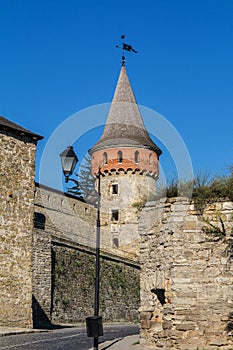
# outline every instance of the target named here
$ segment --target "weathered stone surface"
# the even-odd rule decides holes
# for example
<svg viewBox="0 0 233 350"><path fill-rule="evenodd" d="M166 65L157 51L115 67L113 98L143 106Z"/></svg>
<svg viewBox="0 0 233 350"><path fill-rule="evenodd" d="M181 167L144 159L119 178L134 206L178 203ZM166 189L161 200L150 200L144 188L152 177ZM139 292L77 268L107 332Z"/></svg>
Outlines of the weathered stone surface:
<svg viewBox="0 0 233 350"><path fill-rule="evenodd" d="M233 203L231 202L225 202L223 203L222 204L222 209L225 210L231 210L232 212L233 208Z"/></svg>
<svg viewBox="0 0 233 350"><path fill-rule="evenodd" d="M1 128L0 133L0 173L1 177L0 188L0 245L1 249L0 254L0 305L1 313L0 326L23 327L32 327L32 243L34 192L34 163L36 147L36 140L27 135Z"/></svg>
<svg viewBox="0 0 233 350"><path fill-rule="evenodd" d="M139 244L138 221L141 209L145 204L155 193L156 181L153 177L146 176L145 174L136 173L132 171L127 171L127 175L124 171L119 172L113 172L101 177L101 233L103 246L106 246L114 249L115 241L120 249L119 249L117 254L124 251L131 259L139 256ZM112 216L112 211L118 210L118 218L115 220ZM117 194L113 193L112 188L113 185L117 185L118 190ZM154 216L150 219L154 221ZM146 249L146 242L144 242L145 247ZM149 217L147 223L148 225Z"/></svg>
<svg viewBox="0 0 233 350"><path fill-rule="evenodd" d="M59 191L43 186L36 186L35 207L33 263L33 313L35 326L45 326L51 322L59 323L84 322L86 317L93 314L95 263L96 223L96 209L84 202L72 196L66 195ZM126 259L119 254L119 256L112 254L116 251L103 244L101 236L100 308L100 312L105 321L136 321L138 317L139 297L139 262Z"/></svg>
<svg viewBox="0 0 233 350"><path fill-rule="evenodd" d="M231 231L233 226L232 215L232 202L225 202L215 203L207 207L204 214L215 226L222 227L217 219L221 214L226 232L226 237L219 238L213 235L204 233L203 228L206 224L194 209L193 204L170 199L164 206L164 210L160 210L159 220L156 212L158 205L154 204L143 211L141 219L144 229L140 233L147 244L140 250L142 263L141 282L141 302L145 311L148 304L147 320L155 314L163 315L160 323L162 327L155 328L150 324L141 323L141 337L144 344L153 344L157 347L180 349L215 349L219 346L224 349L232 347L232 327L233 294L231 286L233 275L233 251L231 239ZM163 302L152 292L152 288L162 290L165 298ZM150 213L149 217L150 227L147 231L147 213ZM151 221L154 210L155 226ZM230 210L229 216L224 215ZM169 284L164 283L167 279ZM153 299L154 305L150 304ZM143 227L139 223L139 228Z"/></svg>
<svg viewBox="0 0 233 350"><path fill-rule="evenodd" d="M94 252L88 252L76 247L70 241L70 247L68 244L64 245L54 242L53 247L53 263L54 267L53 274L53 292L52 315L52 322L57 323L84 322L85 318L93 314L94 287L95 267L95 256ZM131 265L120 259L116 260L108 256L101 255L100 266L100 312L105 322L124 321L134 322L138 320L139 294L139 267ZM145 322L149 321L144 317Z"/></svg>

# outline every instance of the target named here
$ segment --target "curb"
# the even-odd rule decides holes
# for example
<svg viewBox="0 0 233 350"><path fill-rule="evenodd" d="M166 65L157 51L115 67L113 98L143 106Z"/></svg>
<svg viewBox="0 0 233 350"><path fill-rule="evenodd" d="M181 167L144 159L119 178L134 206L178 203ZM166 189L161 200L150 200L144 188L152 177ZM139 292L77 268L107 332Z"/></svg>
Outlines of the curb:
<svg viewBox="0 0 233 350"><path fill-rule="evenodd" d="M107 341L103 343L99 344L99 348L100 350L104 350L111 349L113 345L114 346L117 343L123 339L124 338L115 338L115 339L108 341ZM90 350L92 350L91 348Z"/></svg>
<svg viewBox="0 0 233 350"><path fill-rule="evenodd" d="M99 349L102 350L108 350L106 349L113 350L144 350L149 348L139 344L139 335L133 335L122 338L117 338L111 341L107 341L101 344L100 343Z"/></svg>
<svg viewBox="0 0 233 350"><path fill-rule="evenodd" d="M5 328L0 328L0 337L14 335L23 334L32 333L49 332L49 330L41 329L33 329L17 328L13 329Z"/></svg>

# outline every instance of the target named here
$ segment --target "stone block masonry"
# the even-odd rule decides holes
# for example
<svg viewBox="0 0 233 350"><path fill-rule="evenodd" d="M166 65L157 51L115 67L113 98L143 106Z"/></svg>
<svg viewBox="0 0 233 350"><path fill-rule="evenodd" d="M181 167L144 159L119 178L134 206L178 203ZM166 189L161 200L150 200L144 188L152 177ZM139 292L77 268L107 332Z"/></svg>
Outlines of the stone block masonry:
<svg viewBox="0 0 233 350"><path fill-rule="evenodd" d="M156 180L151 177L143 174L135 173L130 171L125 174L124 172L112 173L108 173L101 177L101 239L104 245L110 247L114 248L114 241L117 240L117 247L120 249L115 249L117 255L122 251L125 251L129 257L134 258L138 257L139 251L138 217L140 213L137 206L144 205L155 193ZM114 183L117 187L117 194L114 194L112 190ZM114 219L112 213L117 210L118 215L117 220Z"/></svg>
<svg viewBox="0 0 233 350"><path fill-rule="evenodd" d="M44 327L49 326L53 323L68 323L85 322L85 317L93 315L95 263L96 209L75 197L47 187L36 184L33 247L33 322L35 327ZM140 271L138 262L129 260L126 256L122 258L122 254L116 255L116 249L107 249L105 245L101 252L100 301L100 311L105 321L138 321L139 293L139 275Z"/></svg>
<svg viewBox="0 0 233 350"><path fill-rule="evenodd" d="M95 253L92 251L88 251L75 246L73 243L69 244L54 242L53 247L53 292L52 321L55 323L66 323L85 322L85 318L93 315L94 291L95 267ZM114 321L133 322L138 321L139 293L139 266L130 264L121 259L104 255L101 256L100 263L101 268L100 273L100 312L104 322L116 322Z"/></svg>
<svg viewBox="0 0 233 350"><path fill-rule="evenodd" d="M53 304L53 297L54 287L52 278L53 270L55 267L53 257L53 242L58 240L65 241L69 241L70 246L77 244L80 246L85 246L87 250L95 247L95 222L96 212L94 208L82 201L71 195L65 195L64 193L36 183L36 187L34 209L34 223L33 246L33 324L35 328L49 326L52 320Z"/></svg>
<svg viewBox="0 0 233 350"><path fill-rule="evenodd" d="M36 148L36 140L29 135L25 134L19 134L18 130L9 129L1 126L0 131L0 217L0 306L1 313L0 320L0 325L6 327L32 327L32 243L34 200L34 163Z"/></svg>
<svg viewBox="0 0 233 350"><path fill-rule="evenodd" d="M202 217L197 213L193 204L184 198L177 198L162 202L152 203L146 206L143 212L140 223L141 243L140 251L141 255L141 305L140 309L141 329L141 343L167 349L215 349L219 347L227 350L233 346L232 332L233 328L233 288L232 284L233 276L233 239L232 235L233 219L233 202L220 202L207 206Z"/></svg>

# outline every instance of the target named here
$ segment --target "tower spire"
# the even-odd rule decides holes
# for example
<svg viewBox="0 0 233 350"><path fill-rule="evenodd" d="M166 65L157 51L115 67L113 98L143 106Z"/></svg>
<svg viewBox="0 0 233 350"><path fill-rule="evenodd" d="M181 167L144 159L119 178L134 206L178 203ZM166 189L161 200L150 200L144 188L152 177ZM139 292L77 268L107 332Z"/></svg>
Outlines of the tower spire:
<svg viewBox="0 0 233 350"><path fill-rule="evenodd" d="M127 74L125 66L122 66L117 84L110 109L103 133L99 141L94 145L90 151L92 153L98 150L117 147L135 147L144 148L152 150L158 154L158 157L161 153L161 151L157 145L152 141L145 127L129 80Z"/></svg>

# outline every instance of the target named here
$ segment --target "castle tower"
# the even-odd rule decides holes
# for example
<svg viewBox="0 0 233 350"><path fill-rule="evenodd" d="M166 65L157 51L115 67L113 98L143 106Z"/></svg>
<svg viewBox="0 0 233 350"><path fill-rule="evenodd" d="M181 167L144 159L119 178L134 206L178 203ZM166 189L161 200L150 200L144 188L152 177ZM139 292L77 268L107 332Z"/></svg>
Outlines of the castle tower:
<svg viewBox="0 0 233 350"><path fill-rule="evenodd" d="M162 152L151 139L145 127L124 66L122 65L119 77L113 99L103 133L99 141L89 151L92 157L92 174L96 175L100 168L101 178L101 240L104 247L119 248L119 251L126 251L130 254L137 254L137 250L139 237L138 232L138 211L146 202L154 197L159 170L159 157Z"/></svg>

